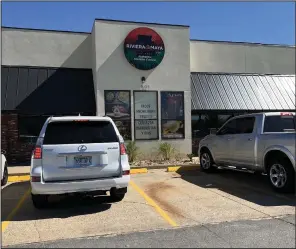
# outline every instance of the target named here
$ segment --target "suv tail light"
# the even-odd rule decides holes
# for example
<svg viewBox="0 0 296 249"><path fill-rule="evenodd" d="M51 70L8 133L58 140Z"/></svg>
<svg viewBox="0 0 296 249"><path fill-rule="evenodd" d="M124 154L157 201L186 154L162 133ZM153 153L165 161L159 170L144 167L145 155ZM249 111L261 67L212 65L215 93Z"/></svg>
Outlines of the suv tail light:
<svg viewBox="0 0 296 249"><path fill-rule="evenodd" d="M124 143L120 143L120 154L122 155L126 155L126 151Z"/></svg>
<svg viewBox="0 0 296 249"><path fill-rule="evenodd" d="M123 175L130 175L130 170L125 170L124 172L123 170Z"/></svg>
<svg viewBox="0 0 296 249"><path fill-rule="evenodd" d="M37 159L42 159L42 150L40 146L36 146L36 149L35 147L33 154L34 152L34 157L32 158Z"/></svg>
<svg viewBox="0 0 296 249"><path fill-rule="evenodd" d="M31 176L31 182L41 182L41 176Z"/></svg>

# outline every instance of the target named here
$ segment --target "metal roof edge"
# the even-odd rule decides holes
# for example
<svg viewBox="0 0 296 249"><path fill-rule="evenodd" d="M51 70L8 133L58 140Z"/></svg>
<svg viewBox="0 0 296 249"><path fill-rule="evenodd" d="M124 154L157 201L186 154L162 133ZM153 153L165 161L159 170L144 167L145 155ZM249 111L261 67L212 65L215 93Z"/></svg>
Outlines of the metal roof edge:
<svg viewBox="0 0 296 249"><path fill-rule="evenodd" d="M187 25L173 24L156 23L150 22L131 21L125 20L108 19L105 19L97 18L96 17L95 22L97 21L110 22L125 23L140 24L157 25L166 26L181 27L188 28L191 26Z"/></svg>
<svg viewBox="0 0 296 249"><path fill-rule="evenodd" d="M50 32L64 33L77 34L88 34L88 35L92 33L90 32L75 31L59 30L45 29L29 28L17 27L5 26L1 26L1 29L12 29L28 31L33 31Z"/></svg>
<svg viewBox="0 0 296 249"><path fill-rule="evenodd" d="M200 42L217 43L225 43L229 44L246 45L263 46L279 47L296 48L296 46L295 45L279 44L271 44L261 43L249 42L231 41L212 40L206 40L194 39L190 39L190 42Z"/></svg>
<svg viewBox="0 0 296 249"><path fill-rule="evenodd" d="M198 74L215 75L230 75L247 76L271 76L288 77L296 77L296 74L278 74L256 73L232 73L216 72L190 72L191 76L193 74Z"/></svg>

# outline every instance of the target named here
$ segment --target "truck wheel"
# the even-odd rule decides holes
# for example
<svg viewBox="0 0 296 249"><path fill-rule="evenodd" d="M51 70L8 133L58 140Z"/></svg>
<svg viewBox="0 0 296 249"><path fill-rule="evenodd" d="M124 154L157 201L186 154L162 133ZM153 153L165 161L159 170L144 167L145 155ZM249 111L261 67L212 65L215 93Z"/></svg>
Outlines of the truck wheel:
<svg viewBox="0 0 296 249"><path fill-rule="evenodd" d="M35 208L40 209L44 209L48 204L48 196L46 195L37 195L31 194L32 201Z"/></svg>
<svg viewBox="0 0 296 249"><path fill-rule="evenodd" d="M8 172L7 163L5 163L3 174L3 179L1 181L1 186L3 186L7 184L8 178Z"/></svg>
<svg viewBox="0 0 296 249"><path fill-rule="evenodd" d="M285 193L290 193L295 191L295 171L292 166L288 158L278 158L280 159L276 159L269 161L271 162L267 165L268 167L268 173L269 181L273 189L278 192Z"/></svg>
<svg viewBox="0 0 296 249"><path fill-rule="evenodd" d="M212 165L214 164L213 159L211 153L207 150L205 150L201 152L200 159L200 166L202 171L207 172L213 172L217 169Z"/></svg>
<svg viewBox="0 0 296 249"><path fill-rule="evenodd" d="M126 194L121 191L120 192L114 188L113 187L110 191L110 194L112 201L117 201L115 202L122 201L124 199L125 195Z"/></svg>

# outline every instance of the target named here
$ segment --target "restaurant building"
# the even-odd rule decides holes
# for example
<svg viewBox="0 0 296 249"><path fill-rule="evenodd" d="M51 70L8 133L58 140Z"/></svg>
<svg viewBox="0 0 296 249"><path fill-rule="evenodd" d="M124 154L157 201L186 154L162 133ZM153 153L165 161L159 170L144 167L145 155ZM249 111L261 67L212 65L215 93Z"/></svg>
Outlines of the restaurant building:
<svg viewBox="0 0 296 249"><path fill-rule="evenodd" d="M96 19L90 33L2 27L1 107L2 111L1 126L1 144L10 164L28 164L35 140L46 118L52 115L106 115L112 117L126 140L135 140L143 153L148 157L154 154L160 142L169 142L183 155L196 151L198 141L208 133L210 129L219 127L225 120L234 115L250 112L283 110L288 111L295 109L295 46L252 44L248 43L190 40L190 26L131 22Z"/></svg>

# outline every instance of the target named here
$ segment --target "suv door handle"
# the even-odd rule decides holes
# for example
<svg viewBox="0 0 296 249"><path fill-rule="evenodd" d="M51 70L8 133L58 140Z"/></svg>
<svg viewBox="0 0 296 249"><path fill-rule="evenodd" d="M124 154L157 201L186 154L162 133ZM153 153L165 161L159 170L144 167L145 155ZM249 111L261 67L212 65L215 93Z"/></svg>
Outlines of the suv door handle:
<svg viewBox="0 0 296 249"><path fill-rule="evenodd" d="M227 141L230 141L231 139L232 138L227 138Z"/></svg>
<svg viewBox="0 0 296 249"><path fill-rule="evenodd" d="M253 139L252 138L248 138L248 141L252 141Z"/></svg>

